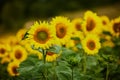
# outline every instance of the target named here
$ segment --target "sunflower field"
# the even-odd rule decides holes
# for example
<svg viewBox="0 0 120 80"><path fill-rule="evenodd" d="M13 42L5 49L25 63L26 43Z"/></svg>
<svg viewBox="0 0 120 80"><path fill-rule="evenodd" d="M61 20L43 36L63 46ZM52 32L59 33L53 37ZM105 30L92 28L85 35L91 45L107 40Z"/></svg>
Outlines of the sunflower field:
<svg viewBox="0 0 120 80"><path fill-rule="evenodd" d="M120 80L120 26L120 17L119 17L112 19L104 15L100 16L97 15L97 13L90 11L86 11L83 17L73 18L75 19L69 19L68 17L62 16L58 16L54 17L49 20L44 20L34 21L34 25L33 23L29 28L23 28L18 31L15 35L11 35L1 38L0 39L0 80Z"/></svg>

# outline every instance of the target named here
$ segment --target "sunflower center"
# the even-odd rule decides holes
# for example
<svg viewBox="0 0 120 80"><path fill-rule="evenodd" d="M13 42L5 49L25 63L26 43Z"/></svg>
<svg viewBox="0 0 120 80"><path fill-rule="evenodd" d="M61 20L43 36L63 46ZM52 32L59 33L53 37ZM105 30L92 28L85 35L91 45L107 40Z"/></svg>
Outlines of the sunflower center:
<svg viewBox="0 0 120 80"><path fill-rule="evenodd" d="M120 33L120 23L115 23L113 26L113 28L114 32L119 33Z"/></svg>
<svg viewBox="0 0 120 80"><path fill-rule="evenodd" d="M95 24L94 20L88 18L86 27L87 31L91 31L95 28Z"/></svg>
<svg viewBox="0 0 120 80"><path fill-rule="evenodd" d="M18 73L17 70L18 67L17 66L13 66L12 69L13 73L16 74Z"/></svg>
<svg viewBox="0 0 120 80"><path fill-rule="evenodd" d="M7 51L3 48L0 49L0 54L3 54Z"/></svg>
<svg viewBox="0 0 120 80"><path fill-rule="evenodd" d="M47 32L43 30L41 31L39 31L35 34L34 39L38 42L42 44L46 42L49 38L47 37L49 37Z"/></svg>
<svg viewBox="0 0 120 80"><path fill-rule="evenodd" d="M104 26L105 24L106 26L107 22L103 20L102 22Z"/></svg>
<svg viewBox="0 0 120 80"><path fill-rule="evenodd" d="M95 45L94 41L89 41L87 42L87 46L90 50L94 50L95 49Z"/></svg>
<svg viewBox="0 0 120 80"><path fill-rule="evenodd" d="M77 23L76 26L76 30L79 31L81 30L81 26L80 23Z"/></svg>
<svg viewBox="0 0 120 80"><path fill-rule="evenodd" d="M19 59L23 56L22 55L21 51L17 50L15 53L15 57L18 59Z"/></svg>
<svg viewBox="0 0 120 80"><path fill-rule="evenodd" d="M52 52L47 52L47 55L51 56L55 53Z"/></svg>
<svg viewBox="0 0 120 80"><path fill-rule="evenodd" d="M56 25L56 33L57 37L62 38L66 35L66 29L64 24L63 24L60 23Z"/></svg>

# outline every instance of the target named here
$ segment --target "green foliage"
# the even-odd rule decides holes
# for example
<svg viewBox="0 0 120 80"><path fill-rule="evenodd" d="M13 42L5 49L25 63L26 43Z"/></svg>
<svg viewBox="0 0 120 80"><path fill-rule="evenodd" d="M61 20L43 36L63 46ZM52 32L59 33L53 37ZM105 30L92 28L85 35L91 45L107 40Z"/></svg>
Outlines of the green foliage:
<svg viewBox="0 0 120 80"><path fill-rule="evenodd" d="M100 49L98 54L94 55L87 55L82 48L81 44L77 44L78 51L74 51L71 49L54 45L49 49L44 50L40 48L35 50L37 50L41 52L45 55L44 53L48 51L50 51L61 55L55 60L57 61L49 62L45 61L44 56L42 60L40 60L39 61L38 56L34 55L29 55L26 61L25 61L21 63L19 68L18 69L18 73L19 71L20 75L16 77L10 77L9 80L118 80L120 79L119 74L120 76L120 62L118 63L120 56L118 55L120 51L118 48L119 47L120 47L119 45L117 45L112 48L107 46ZM119 41L117 37L114 41L115 43L119 43ZM34 45L31 47L34 49ZM1 74L2 74L2 72L0 73ZM1 64L0 66L1 68ZM3 68L2 70L4 70ZM2 79L4 80L4 78Z"/></svg>

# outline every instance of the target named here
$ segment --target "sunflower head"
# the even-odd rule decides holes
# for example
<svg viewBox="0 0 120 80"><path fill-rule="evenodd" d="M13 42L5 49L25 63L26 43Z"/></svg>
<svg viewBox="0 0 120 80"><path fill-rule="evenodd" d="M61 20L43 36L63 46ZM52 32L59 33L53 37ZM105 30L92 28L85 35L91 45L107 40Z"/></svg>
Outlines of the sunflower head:
<svg viewBox="0 0 120 80"><path fill-rule="evenodd" d="M98 53L99 50L101 46L100 42L99 37L94 34L89 34L85 37L86 38L82 40L82 44L84 51L88 54L93 55L97 53Z"/></svg>
<svg viewBox="0 0 120 80"><path fill-rule="evenodd" d="M71 26L72 26L69 19L65 17L58 16L58 17L53 18L51 22L51 24L54 28L55 27L56 36L58 40L59 43L60 41L60 44L64 45L70 38L72 32L71 29L72 31Z"/></svg>
<svg viewBox="0 0 120 80"><path fill-rule="evenodd" d="M3 57L7 55L8 53L8 49L7 45L3 44L1 44L0 47L0 57Z"/></svg>
<svg viewBox="0 0 120 80"><path fill-rule="evenodd" d="M83 24L83 31L85 34L90 33L95 33L99 34L101 32L101 28L102 24L101 19L96 15L97 14L90 11L87 11L84 16L84 20L82 26Z"/></svg>
<svg viewBox="0 0 120 80"><path fill-rule="evenodd" d="M75 32L78 31L82 31L82 21L84 21L80 18L76 18L72 20L73 29Z"/></svg>
<svg viewBox="0 0 120 80"><path fill-rule="evenodd" d="M52 45L54 44L55 36L55 31L54 27L50 26L47 22L39 22L41 23L36 22L32 27L31 25L31 29L27 32L29 33L28 38L30 40L33 45L36 45L34 46L38 48L39 47L44 49L48 48Z"/></svg>
<svg viewBox="0 0 120 80"><path fill-rule="evenodd" d="M26 60L27 56L27 53L25 49L21 46L18 45L14 47L13 50L10 55L11 59L21 62L25 60Z"/></svg>
<svg viewBox="0 0 120 80"><path fill-rule="evenodd" d="M10 62L8 65L7 69L8 73L12 76L18 76L19 74L17 70L17 69L19 66L19 62L13 61L15 62Z"/></svg>
<svg viewBox="0 0 120 80"><path fill-rule="evenodd" d="M109 31L109 27L110 29L109 25L110 21L108 17L106 16L100 16L100 17L102 21L103 26L102 27L103 31Z"/></svg>
<svg viewBox="0 0 120 80"><path fill-rule="evenodd" d="M112 24L111 28L111 32L113 36L120 36L120 17L116 18L111 21L111 26Z"/></svg>

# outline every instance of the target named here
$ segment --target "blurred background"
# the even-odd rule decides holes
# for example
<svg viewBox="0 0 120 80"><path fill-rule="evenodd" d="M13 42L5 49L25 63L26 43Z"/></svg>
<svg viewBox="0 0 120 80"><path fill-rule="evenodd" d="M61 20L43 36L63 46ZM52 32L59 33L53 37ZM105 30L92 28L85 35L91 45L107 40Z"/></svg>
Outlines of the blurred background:
<svg viewBox="0 0 120 80"><path fill-rule="evenodd" d="M83 17L84 12L87 10L91 10L95 12L99 15L106 15L111 19L120 16L120 0L0 0L0 35L2 35L6 33L15 32L21 28L25 26L27 26L31 25L34 20L46 20L51 18L52 17L60 15L61 16L65 16L70 18Z"/></svg>

